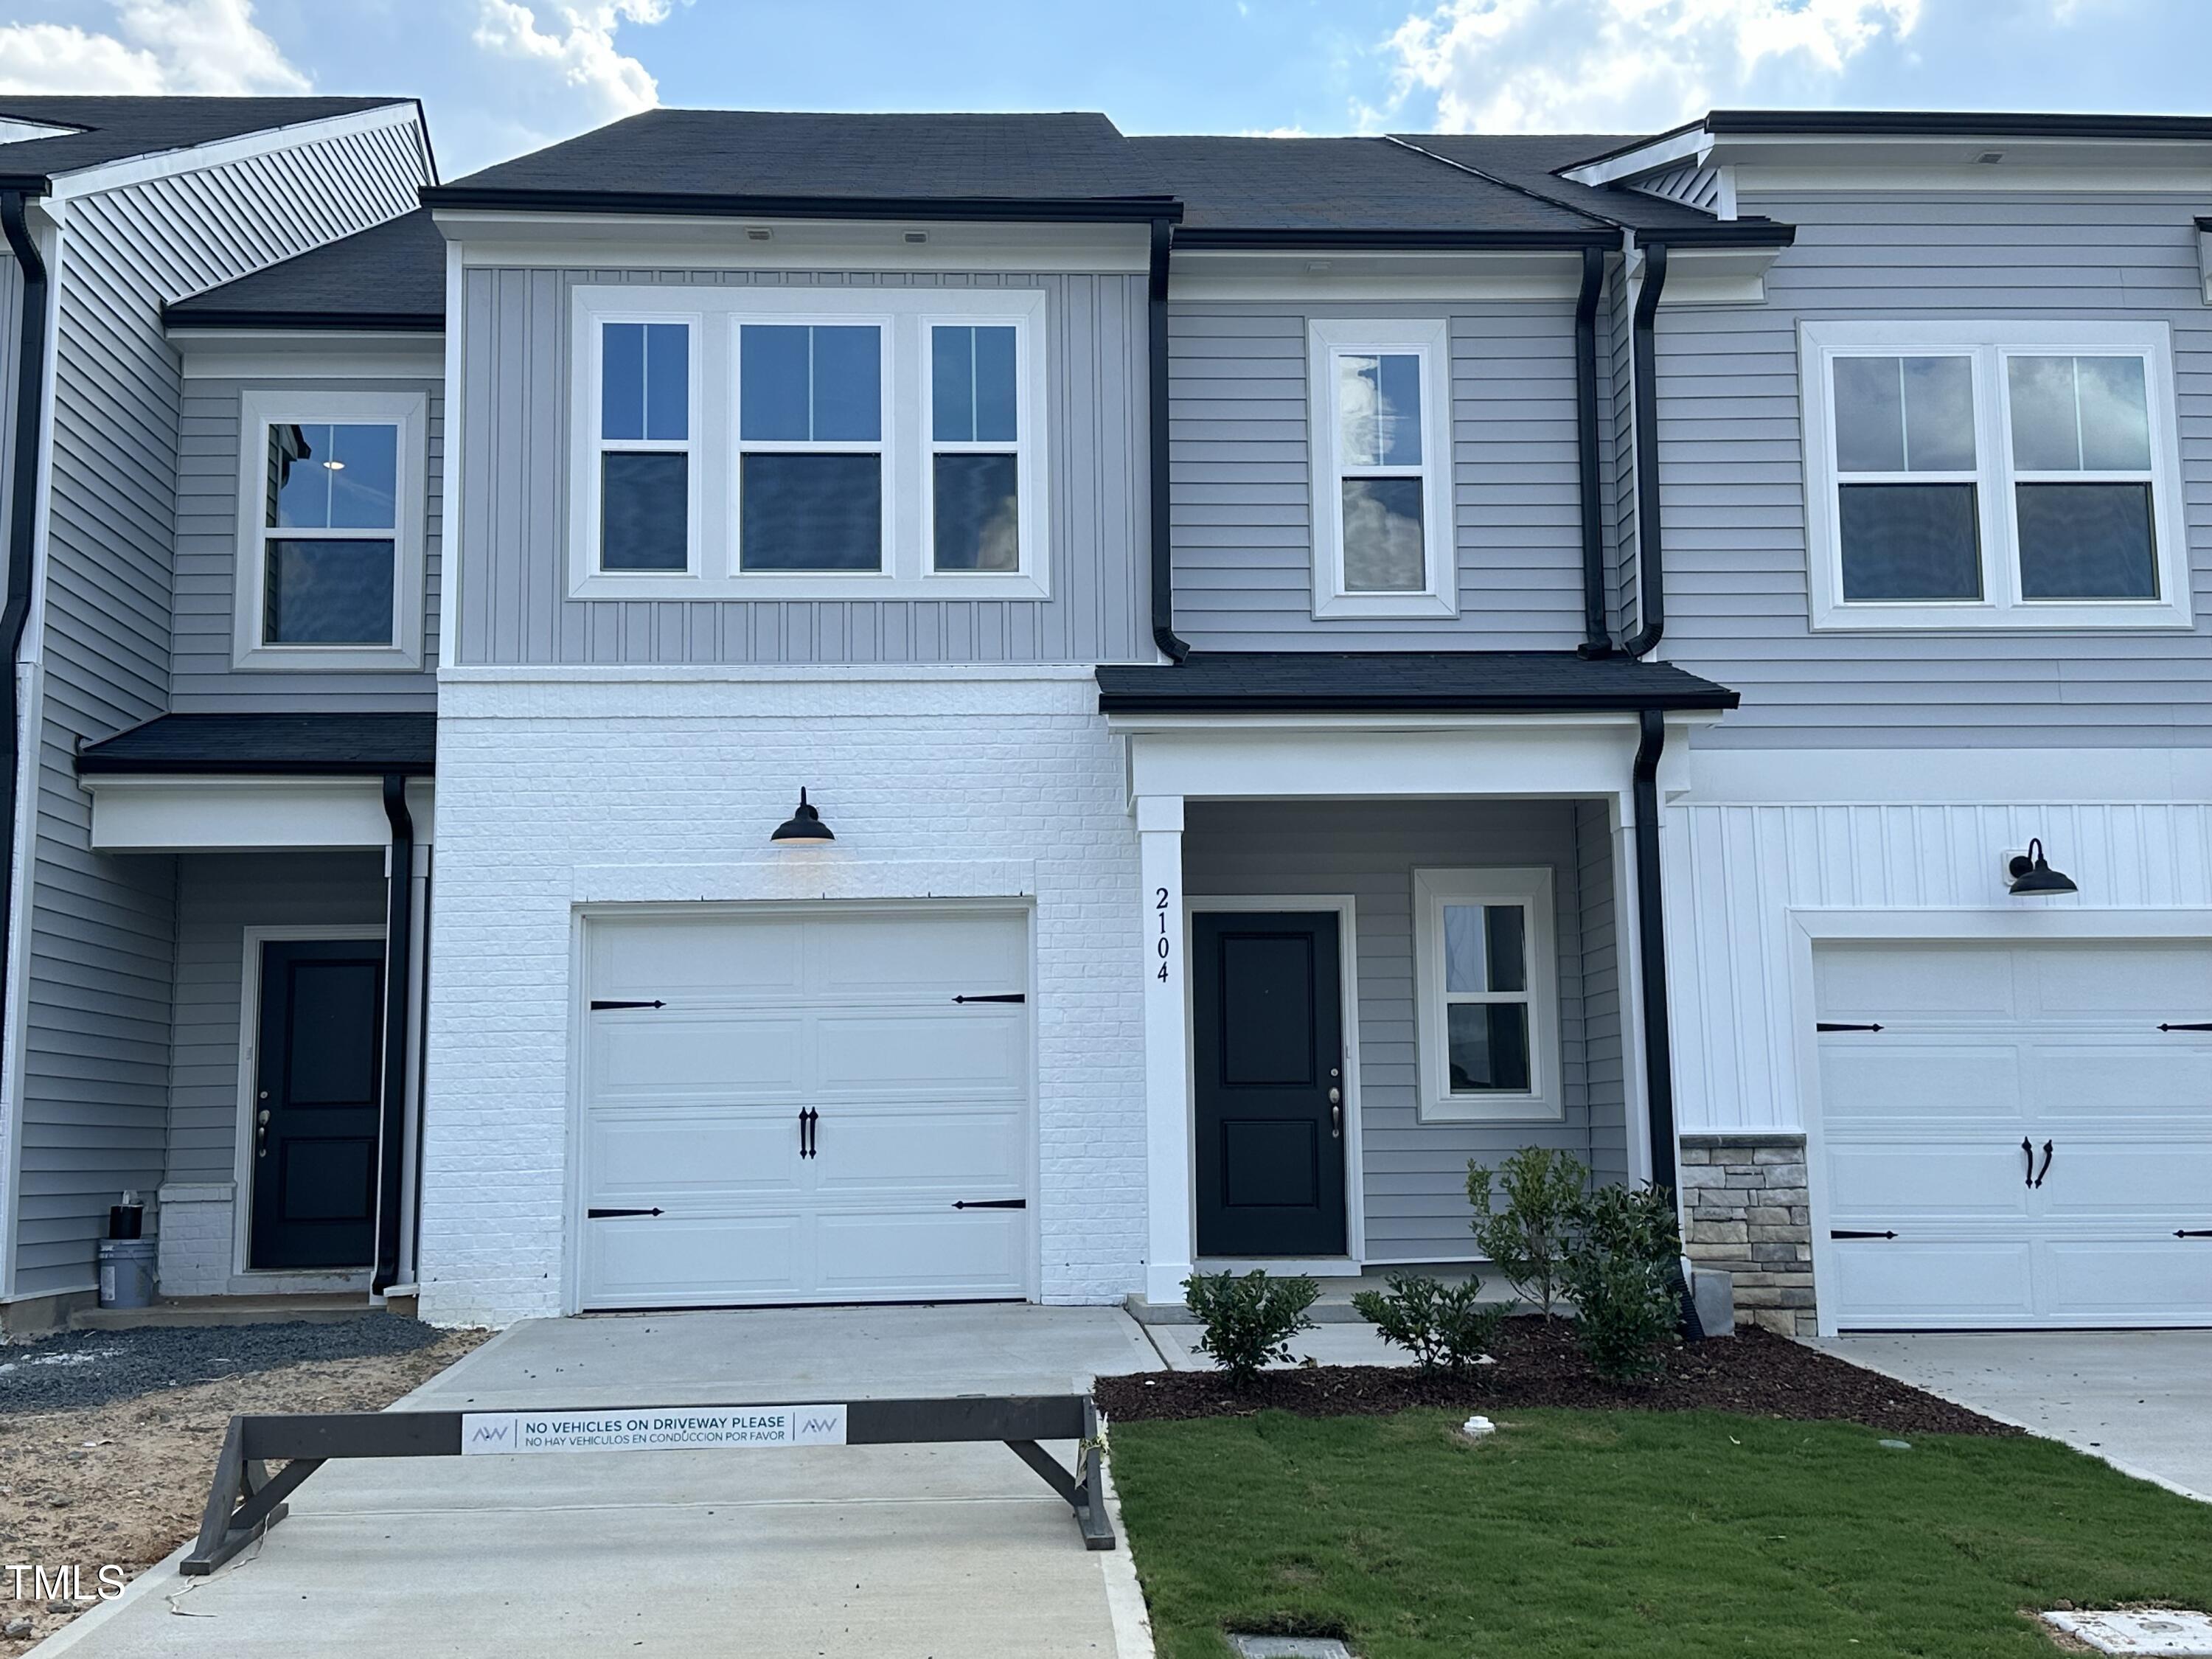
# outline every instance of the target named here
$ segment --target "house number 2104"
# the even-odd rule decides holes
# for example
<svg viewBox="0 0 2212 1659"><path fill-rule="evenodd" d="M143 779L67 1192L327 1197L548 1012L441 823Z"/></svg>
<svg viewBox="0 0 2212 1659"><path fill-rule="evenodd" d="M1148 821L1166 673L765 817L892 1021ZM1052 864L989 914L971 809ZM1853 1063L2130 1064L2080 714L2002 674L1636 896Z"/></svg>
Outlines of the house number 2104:
<svg viewBox="0 0 2212 1659"><path fill-rule="evenodd" d="M1164 984L1170 980L1170 965L1173 946L1169 927L1169 912L1170 906L1170 893L1166 887L1156 889L1155 909L1158 919L1158 932L1155 945L1158 964L1156 976Z"/></svg>

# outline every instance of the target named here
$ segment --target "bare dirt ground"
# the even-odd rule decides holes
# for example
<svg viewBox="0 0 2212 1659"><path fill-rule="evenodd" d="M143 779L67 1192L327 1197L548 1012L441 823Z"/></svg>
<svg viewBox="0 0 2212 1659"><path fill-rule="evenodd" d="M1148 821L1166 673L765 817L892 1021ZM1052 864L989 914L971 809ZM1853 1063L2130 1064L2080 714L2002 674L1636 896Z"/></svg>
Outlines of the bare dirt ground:
<svg viewBox="0 0 2212 1659"><path fill-rule="evenodd" d="M489 1332L451 1332L428 1346L403 1353L298 1363L212 1382L154 1391L93 1407L0 1415L0 1655L12 1659L97 1603L102 1566L119 1566L125 1582L161 1559L197 1530L222 1437L231 1414L245 1412L328 1412L380 1409L447 1368L487 1338ZM81 1568L82 1598L54 1604L35 1594L33 1569ZM16 1632L16 1621L28 1619L28 1632Z"/></svg>

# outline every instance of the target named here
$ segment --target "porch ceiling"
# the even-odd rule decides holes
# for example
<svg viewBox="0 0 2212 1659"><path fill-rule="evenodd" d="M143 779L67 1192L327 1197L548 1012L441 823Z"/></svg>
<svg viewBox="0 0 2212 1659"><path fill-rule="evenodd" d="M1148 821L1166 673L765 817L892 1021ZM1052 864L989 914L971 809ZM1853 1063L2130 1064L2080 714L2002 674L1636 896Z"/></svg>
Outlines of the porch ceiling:
<svg viewBox="0 0 2212 1659"><path fill-rule="evenodd" d="M1740 694L1668 665L1616 656L1587 660L1575 653L1389 652L1360 653L1196 653L1178 665L1108 665L1097 669L1101 712L1110 714L1410 710L1504 714L1591 714L1666 711L1726 711L1739 705Z"/></svg>

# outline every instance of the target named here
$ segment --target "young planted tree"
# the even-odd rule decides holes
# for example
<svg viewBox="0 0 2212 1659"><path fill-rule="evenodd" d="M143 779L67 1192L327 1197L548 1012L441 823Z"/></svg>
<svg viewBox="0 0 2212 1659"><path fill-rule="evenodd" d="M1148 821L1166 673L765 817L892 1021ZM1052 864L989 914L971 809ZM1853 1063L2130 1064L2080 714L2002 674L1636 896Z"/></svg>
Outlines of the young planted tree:
<svg viewBox="0 0 2212 1659"><path fill-rule="evenodd" d="M1479 1249L1513 1285L1522 1300L1536 1304L1549 1318L1564 1289L1564 1260L1574 1235L1577 1209L1589 1186L1589 1169L1568 1152L1529 1146L1508 1157L1495 1171L1470 1159L1467 1180L1468 1196L1476 1212L1471 1224Z"/></svg>

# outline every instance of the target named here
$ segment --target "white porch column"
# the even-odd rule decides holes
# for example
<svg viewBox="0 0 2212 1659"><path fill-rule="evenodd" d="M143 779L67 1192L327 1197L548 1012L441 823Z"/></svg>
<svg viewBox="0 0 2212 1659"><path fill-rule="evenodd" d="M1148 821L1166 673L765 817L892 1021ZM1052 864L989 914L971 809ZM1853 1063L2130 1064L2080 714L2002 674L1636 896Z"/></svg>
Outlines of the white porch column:
<svg viewBox="0 0 2212 1659"><path fill-rule="evenodd" d="M1181 1301L1182 1282L1191 1273L1194 1250L1192 1147L1189 1115L1188 1048L1184 977L1187 945L1182 886L1182 836L1184 826L1184 801L1182 796L1138 796L1135 805L1140 848L1141 971L1145 974L1144 1024L1146 1057L1148 1213L1146 1297L1155 1304Z"/></svg>

